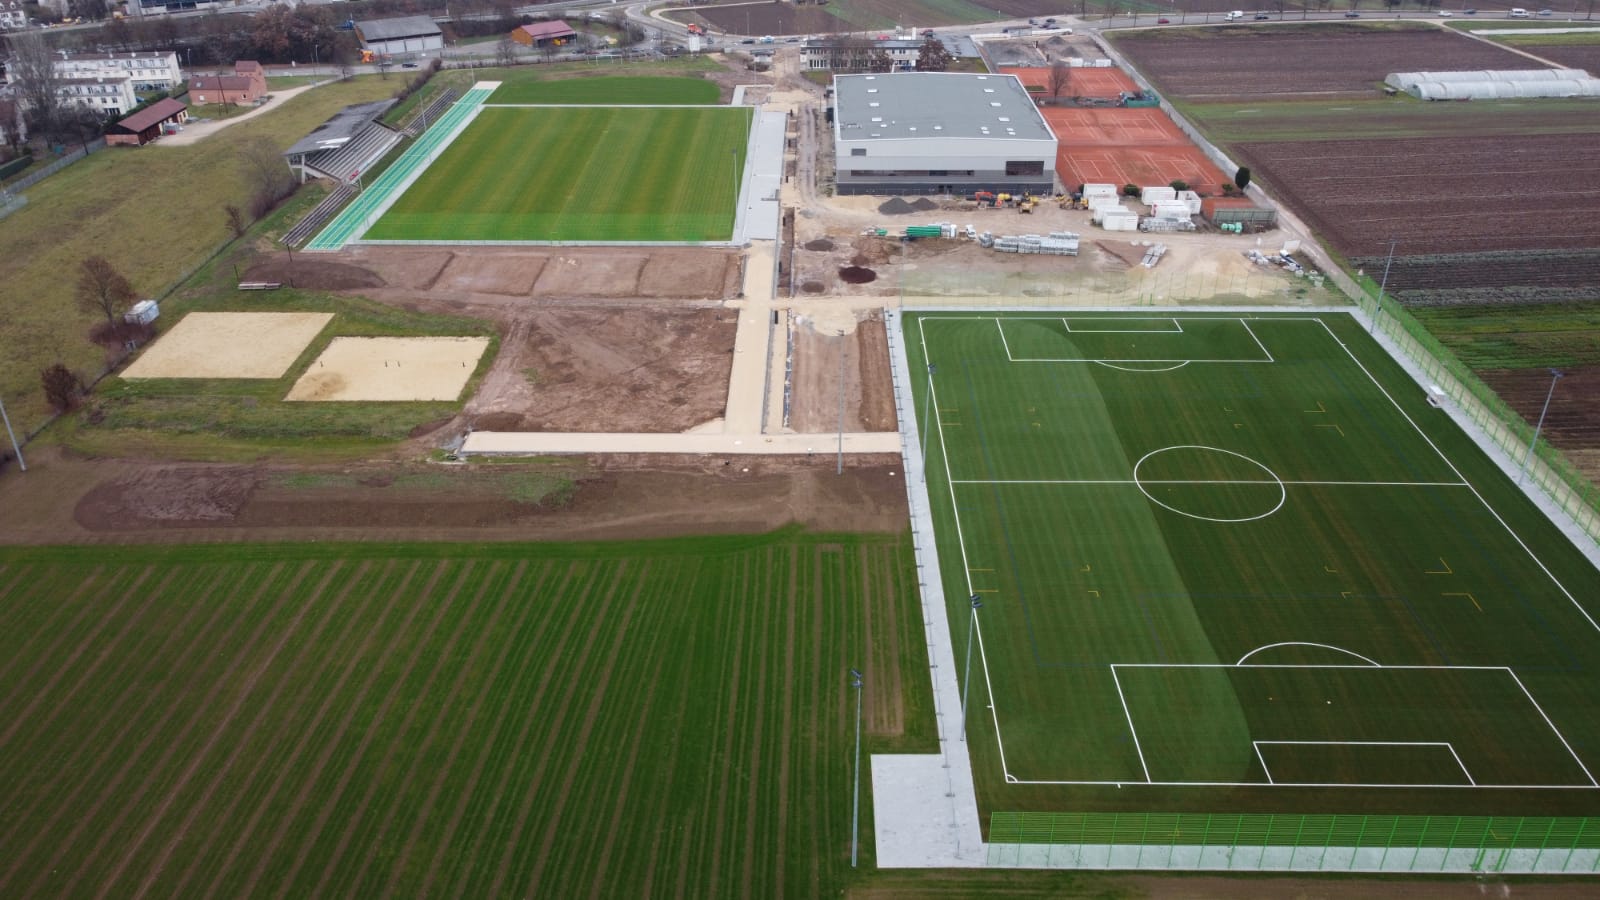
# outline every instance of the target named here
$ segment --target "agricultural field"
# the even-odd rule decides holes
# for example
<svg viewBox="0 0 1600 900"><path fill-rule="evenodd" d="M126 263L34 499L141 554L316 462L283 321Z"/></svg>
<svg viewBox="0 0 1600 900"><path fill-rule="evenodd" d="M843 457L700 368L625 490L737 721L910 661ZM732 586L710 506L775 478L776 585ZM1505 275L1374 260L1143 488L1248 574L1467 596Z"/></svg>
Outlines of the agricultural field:
<svg viewBox="0 0 1600 900"><path fill-rule="evenodd" d="M891 30L897 26L937 27L1009 19L1064 14L1063 6L1043 0L840 0L812 6L777 2L699 6L672 14L671 18L682 22L698 21L719 32L742 35L790 35L823 34L869 29Z"/></svg>
<svg viewBox="0 0 1600 900"><path fill-rule="evenodd" d="M784 533L629 544L459 545L310 545L0 550L0 706L4 706L0 892L10 896L619 896L836 896L850 877L852 666L863 671L866 751L931 752L934 739L923 640L910 548L904 537ZM863 870L873 866L871 803L862 797Z"/></svg>
<svg viewBox="0 0 1600 900"><path fill-rule="evenodd" d="M554 109L490 107L484 109L363 237L370 240L504 240L714 241L730 239L734 222L738 176L742 171L751 116L749 109L644 109L597 107Z"/></svg>
<svg viewBox="0 0 1600 900"><path fill-rule="evenodd" d="M1534 60L1421 22L1374 26L1339 23L1320 23L1307 25L1237 26L1110 33L1115 44L1160 91L1190 103L1246 100L1359 98L1374 96L1386 75L1400 71L1467 69L1512 69L1540 67Z"/></svg>
<svg viewBox="0 0 1600 900"><path fill-rule="evenodd" d="M719 97L719 85L707 80L685 77L632 77L625 76L576 79L558 79L516 82L502 85L492 96L492 102L499 104L642 105L716 105Z"/></svg>
<svg viewBox="0 0 1600 900"><path fill-rule="evenodd" d="M969 738L982 811L1117 811L1583 815L1600 811L1600 724L1591 713L1600 656L1600 573L1348 315L1064 314L908 313L905 334L912 372L936 363L936 376L912 379L930 436L930 492L949 616L976 634Z"/></svg>
<svg viewBox="0 0 1600 900"><path fill-rule="evenodd" d="M1401 240L1400 254L1454 254L1526 249L1588 250L1600 245L1600 221L1589 215L1589 196L1600 190L1600 169L1580 162L1600 154L1600 119L1594 119L1591 133L1491 137L1475 141L1438 138L1241 143L1230 148L1241 164L1248 165L1271 190L1295 208L1342 254L1361 257L1382 256L1391 237Z"/></svg>

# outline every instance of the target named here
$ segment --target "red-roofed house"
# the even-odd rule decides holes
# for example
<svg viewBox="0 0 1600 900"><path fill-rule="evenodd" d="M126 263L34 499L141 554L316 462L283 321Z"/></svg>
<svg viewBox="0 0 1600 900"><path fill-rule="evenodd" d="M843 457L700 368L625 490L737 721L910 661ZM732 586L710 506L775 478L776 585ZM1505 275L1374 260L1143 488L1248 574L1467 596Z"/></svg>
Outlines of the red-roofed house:
<svg viewBox="0 0 1600 900"><path fill-rule="evenodd" d="M553 44L560 45L576 37L576 32L562 20L536 22L520 26L512 32L510 36L514 42L531 47L540 47Z"/></svg>
<svg viewBox="0 0 1600 900"><path fill-rule="evenodd" d="M187 120L187 106L182 102L172 98L164 98L110 126L106 131L106 142L111 145L123 145L140 146L156 139L162 132L163 125L170 122L180 124Z"/></svg>
<svg viewBox="0 0 1600 900"><path fill-rule="evenodd" d="M196 75L191 78L189 89L192 101L196 104L219 104L223 103L244 104L254 103L267 93L265 69L256 61L242 60L235 63L233 74Z"/></svg>

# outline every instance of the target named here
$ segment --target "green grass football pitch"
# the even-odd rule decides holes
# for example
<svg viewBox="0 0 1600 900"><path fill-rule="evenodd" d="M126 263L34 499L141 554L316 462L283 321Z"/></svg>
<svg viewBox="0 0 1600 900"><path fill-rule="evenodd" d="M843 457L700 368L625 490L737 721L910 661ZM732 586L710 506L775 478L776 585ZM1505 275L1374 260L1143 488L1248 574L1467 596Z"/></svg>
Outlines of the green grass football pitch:
<svg viewBox="0 0 1600 900"><path fill-rule="evenodd" d="M1600 593L1600 575L1347 315L928 314L905 317L917 415L929 436L929 488L956 653L965 651L973 595L979 599L968 730L984 809L1342 812L1593 812L1600 809L1599 630L1592 605ZM935 365L930 399L924 362Z"/></svg>
<svg viewBox="0 0 1600 900"><path fill-rule="evenodd" d="M259 546L0 548L0 847L0 896L303 897L786 897L838 896L850 878L852 666L865 672L865 751L931 751L933 719L909 541L902 535L815 535L787 532L628 544ZM872 867L872 809L863 797L864 870Z"/></svg>
<svg viewBox="0 0 1600 900"><path fill-rule="evenodd" d="M468 241L714 241L731 239L751 117L750 109L486 107L363 237L369 240Z"/></svg>
<svg viewBox="0 0 1600 900"><path fill-rule="evenodd" d="M714 82L699 78L650 76L646 77L617 76L613 77L549 79L504 82L493 94L493 103L609 105L614 104L662 105L666 104L715 105L719 98L719 86Z"/></svg>

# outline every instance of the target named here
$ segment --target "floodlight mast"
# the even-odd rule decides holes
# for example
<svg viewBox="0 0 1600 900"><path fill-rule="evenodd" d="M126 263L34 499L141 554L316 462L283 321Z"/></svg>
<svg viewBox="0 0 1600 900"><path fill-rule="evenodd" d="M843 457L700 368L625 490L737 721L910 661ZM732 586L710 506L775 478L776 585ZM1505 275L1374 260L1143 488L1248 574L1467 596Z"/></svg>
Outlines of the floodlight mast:
<svg viewBox="0 0 1600 900"><path fill-rule="evenodd" d="M967 636L966 658L964 667L963 688L961 708L961 741L965 742L967 717L967 706L971 683L970 669L974 629L978 611L983 605L982 601L976 593L969 597L970 609L969 626Z"/></svg>
<svg viewBox="0 0 1600 900"><path fill-rule="evenodd" d="M850 668L851 685L856 691L855 759L854 768L854 791L852 815L851 867L856 869L858 858L858 842L860 779L861 704L862 698L863 677L858 670Z"/></svg>

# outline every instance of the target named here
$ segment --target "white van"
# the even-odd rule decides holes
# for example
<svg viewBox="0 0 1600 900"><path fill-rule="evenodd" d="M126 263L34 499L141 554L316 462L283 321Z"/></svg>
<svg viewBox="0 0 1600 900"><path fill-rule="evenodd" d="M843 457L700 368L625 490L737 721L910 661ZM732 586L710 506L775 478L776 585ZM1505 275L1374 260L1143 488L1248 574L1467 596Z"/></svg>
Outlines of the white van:
<svg viewBox="0 0 1600 900"><path fill-rule="evenodd" d="M1235 10L1225 14L1224 19L1226 21L1231 21L1242 20L1245 15L1243 11Z"/></svg>
<svg viewBox="0 0 1600 900"><path fill-rule="evenodd" d="M1530 14L1527 9L1521 8L1512 8L1508 14L1510 18L1529 18Z"/></svg>

